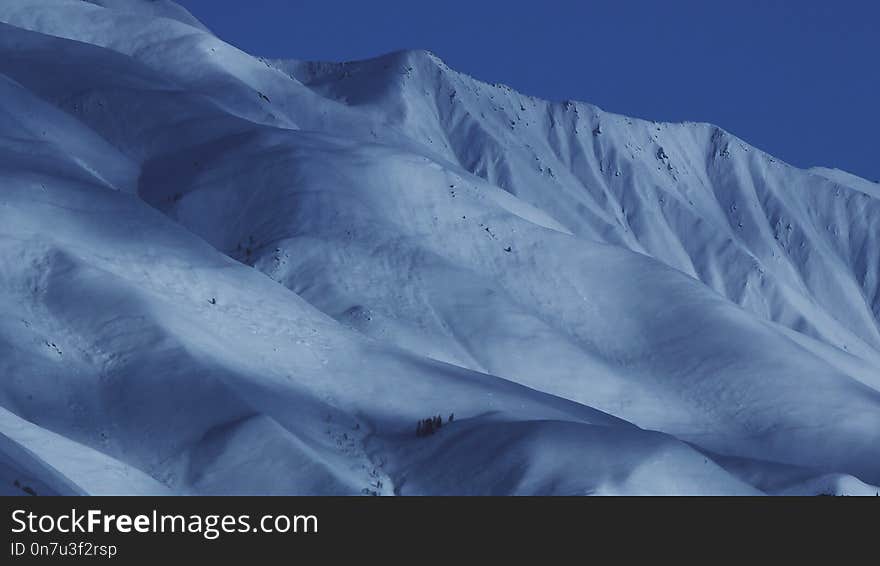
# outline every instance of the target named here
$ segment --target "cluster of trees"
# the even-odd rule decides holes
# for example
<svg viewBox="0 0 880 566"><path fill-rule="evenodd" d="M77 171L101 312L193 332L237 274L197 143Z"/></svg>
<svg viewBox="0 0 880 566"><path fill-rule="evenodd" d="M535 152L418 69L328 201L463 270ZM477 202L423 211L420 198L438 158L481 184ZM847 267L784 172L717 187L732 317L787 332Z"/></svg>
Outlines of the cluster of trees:
<svg viewBox="0 0 880 566"><path fill-rule="evenodd" d="M441 416L437 415L426 419L420 420L417 425L416 433L417 437L422 437L434 434L438 430L443 426L443 420ZM454 419L454 414L450 414L447 422L452 422Z"/></svg>
<svg viewBox="0 0 880 566"><path fill-rule="evenodd" d="M38 496L34 489L29 486L21 484L18 479L14 479L14 486L18 488L29 495L34 496Z"/></svg>

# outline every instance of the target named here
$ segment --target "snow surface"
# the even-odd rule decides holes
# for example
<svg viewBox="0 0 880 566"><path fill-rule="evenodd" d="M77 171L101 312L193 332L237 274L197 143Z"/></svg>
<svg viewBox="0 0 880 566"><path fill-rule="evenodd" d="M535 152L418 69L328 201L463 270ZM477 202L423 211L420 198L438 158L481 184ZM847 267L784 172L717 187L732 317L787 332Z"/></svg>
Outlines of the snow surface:
<svg viewBox="0 0 880 566"><path fill-rule="evenodd" d="M175 3L138 0L1 0L0 16L0 492L229 494L875 494L880 480L880 200L875 184L832 169L796 170L712 125L655 123L614 115L582 102L546 102L457 73L427 51L398 52L367 61L340 63L265 60L226 45ZM428 438L414 435L418 419L454 413L456 419Z"/></svg>

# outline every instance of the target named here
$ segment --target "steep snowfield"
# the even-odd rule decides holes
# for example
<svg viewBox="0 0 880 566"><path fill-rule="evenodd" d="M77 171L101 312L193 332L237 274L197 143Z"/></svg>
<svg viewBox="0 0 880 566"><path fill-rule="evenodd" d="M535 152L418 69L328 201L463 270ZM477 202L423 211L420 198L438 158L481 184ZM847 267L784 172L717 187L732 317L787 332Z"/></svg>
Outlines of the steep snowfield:
<svg viewBox="0 0 880 566"><path fill-rule="evenodd" d="M823 167L813 167L808 171L825 178L833 182L856 189L875 199L880 198L880 184L866 180L839 169L831 169Z"/></svg>
<svg viewBox="0 0 880 566"><path fill-rule="evenodd" d="M876 184L828 169L798 171L717 128L702 124L658 124L612 115L584 103L548 103L460 75L427 52L403 52L360 63L313 63L256 59L222 42L173 2L48 0L2 0L0 8L0 474L4 492L73 493L359 493L394 494L873 493L880 482L880 206ZM455 412L455 421L428 438L415 437L418 419Z"/></svg>
<svg viewBox="0 0 880 566"><path fill-rule="evenodd" d="M787 166L715 126L704 124L660 124L609 114L593 106L576 102L550 103L521 95L506 87L485 85L454 71L428 52L401 52L363 63L325 64L282 62L276 64L319 94L366 109L390 108L389 120L440 155L547 212L579 236L623 246L654 257L703 281L716 291L758 315L875 359L880 340L876 317L880 309L877 254L864 253L878 248L878 199L863 186L877 184L839 176L832 180Z"/></svg>

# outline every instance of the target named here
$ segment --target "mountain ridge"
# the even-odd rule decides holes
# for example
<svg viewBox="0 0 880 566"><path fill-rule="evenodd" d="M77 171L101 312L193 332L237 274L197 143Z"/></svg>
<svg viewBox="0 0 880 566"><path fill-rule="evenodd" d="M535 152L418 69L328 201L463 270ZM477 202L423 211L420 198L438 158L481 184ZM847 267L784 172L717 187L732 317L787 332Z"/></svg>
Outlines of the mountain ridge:
<svg viewBox="0 0 880 566"><path fill-rule="evenodd" d="M114 473L139 477L127 489L163 488L176 493L290 493L693 493L870 492L880 480L876 447L880 438L879 253L880 202L846 181L789 167L711 125L661 124L609 114L584 103L550 103L468 78L425 51L405 52L348 64L283 62L251 57L199 28L117 1L102 11L67 0L11 1L0 7L0 87L10 112L0 114L0 173L7 184L0 197L1 352L0 406L35 431L0 446L5 481L27 476L40 485L68 489L13 447L39 454L50 467L54 435L111 459ZM454 412L456 420L428 439L415 438L417 419ZM88 465L53 468L86 492L97 492ZM519 481L498 482L524 461ZM108 474L106 485L125 492L125 483Z"/></svg>

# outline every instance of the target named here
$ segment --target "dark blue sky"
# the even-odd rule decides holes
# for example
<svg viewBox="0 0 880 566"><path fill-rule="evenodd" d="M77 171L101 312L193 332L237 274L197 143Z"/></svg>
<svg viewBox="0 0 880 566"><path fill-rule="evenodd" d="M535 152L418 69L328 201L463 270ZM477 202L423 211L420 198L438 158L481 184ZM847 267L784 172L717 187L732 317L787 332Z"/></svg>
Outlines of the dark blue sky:
<svg viewBox="0 0 880 566"><path fill-rule="evenodd" d="M873 180L880 180L880 106L880 2L873 0L629 0L545 0L539 1L423 0L177 0L225 40L255 55L304 59L345 60L363 58L402 48L428 48L453 67L488 82L503 82L524 93L555 100L573 99L591 102L609 111L663 121L708 121L719 125L761 148L797 166L826 165L844 169Z"/></svg>

